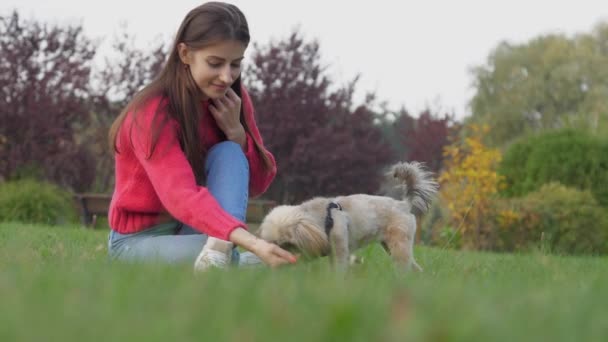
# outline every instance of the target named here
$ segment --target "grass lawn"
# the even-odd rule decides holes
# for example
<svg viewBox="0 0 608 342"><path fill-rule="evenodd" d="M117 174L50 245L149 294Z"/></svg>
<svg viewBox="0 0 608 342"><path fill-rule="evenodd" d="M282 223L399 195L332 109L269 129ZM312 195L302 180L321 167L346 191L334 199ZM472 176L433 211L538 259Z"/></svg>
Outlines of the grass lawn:
<svg viewBox="0 0 608 342"><path fill-rule="evenodd" d="M426 272L404 274L394 268L381 248L372 247L361 251L366 263L357 266L345 277L336 276L329 270L326 259L276 270L260 269L217 270L195 275L189 265L174 267L158 265L131 265L108 262L106 256L107 231L0 222L0 341L392 341L607 341L608 335L608 257L563 257L538 254L516 255L453 251L419 246L415 250L418 262Z"/></svg>

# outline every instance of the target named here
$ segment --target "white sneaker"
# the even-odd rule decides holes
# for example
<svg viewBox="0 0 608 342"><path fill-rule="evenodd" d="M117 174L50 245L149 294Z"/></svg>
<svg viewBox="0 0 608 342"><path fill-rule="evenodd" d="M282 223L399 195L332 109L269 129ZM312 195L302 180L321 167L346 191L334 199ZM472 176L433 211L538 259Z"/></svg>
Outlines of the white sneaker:
<svg viewBox="0 0 608 342"><path fill-rule="evenodd" d="M219 268L227 268L231 262L233 243L231 242L219 239L213 237L209 237L201 252L198 256L194 264L194 271L205 271L212 267Z"/></svg>
<svg viewBox="0 0 608 342"><path fill-rule="evenodd" d="M265 265L261 259L253 253L247 251L245 252L240 253L239 260L239 267L254 267L261 266Z"/></svg>

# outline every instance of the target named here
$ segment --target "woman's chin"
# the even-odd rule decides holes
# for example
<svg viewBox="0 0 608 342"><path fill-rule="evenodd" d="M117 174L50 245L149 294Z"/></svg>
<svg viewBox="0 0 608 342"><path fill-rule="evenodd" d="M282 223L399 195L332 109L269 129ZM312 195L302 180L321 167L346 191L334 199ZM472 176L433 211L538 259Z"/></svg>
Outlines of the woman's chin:
<svg viewBox="0 0 608 342"><path fill-rule="evenodd" d="M213 89L205 89L203 92L204 96L210 99L217 99L221 98L225 96L227 92L227 88L225 89L215 89L211 88Z"/></svg>

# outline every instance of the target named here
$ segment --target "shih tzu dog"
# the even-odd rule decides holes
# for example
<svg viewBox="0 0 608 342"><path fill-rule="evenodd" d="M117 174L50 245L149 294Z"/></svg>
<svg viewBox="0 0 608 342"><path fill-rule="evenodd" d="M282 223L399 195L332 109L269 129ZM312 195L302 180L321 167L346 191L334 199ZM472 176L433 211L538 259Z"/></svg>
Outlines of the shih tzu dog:
<svg viewBox="0 0 608 342"><path fill-rule="evenodd" d="M329 198L317 197L297 205L280 205L271 210L261 223L257 234L263 239L277 244L281 247L296 253L301 253L308 257L331 256L336 270L345 270L348 266L351 252L372 242L380 242L396 263L418 271L423 270L416 262L413 255L413 247L416 229L416 215L420 215L428 210L431 202L438 189L438 184L419 162L401 162L392 166L385 175L385 181L381 190L382 196L359 194Z"/></svg>

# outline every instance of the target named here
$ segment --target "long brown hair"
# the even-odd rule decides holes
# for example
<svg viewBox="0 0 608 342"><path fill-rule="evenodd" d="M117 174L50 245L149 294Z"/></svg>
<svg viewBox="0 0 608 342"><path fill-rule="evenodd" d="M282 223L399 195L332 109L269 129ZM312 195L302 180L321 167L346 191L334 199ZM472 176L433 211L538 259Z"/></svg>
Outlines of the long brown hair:
<svg viewBox="0 0 608 342"><path fill-rule="evenodd" d="M174 119L179 125L179 134L180 144L191 166L199 184L204 181L204 155L206 151L202 145L199 129L199 121L202 115L201 93L189 70L181 62L178 52L178 45L182 42L192 49L200 49L222 41L235 40L240 42L247 46L250 40L248 25L245 16L235 5L219 2L208 2L191 10L183 20L178 31L168 59L157 78L135 95L131 101L122 111L110 128L109 137L111 148L119 153L117 146L117 138L119 130L127 115L132 112L135 121L137 110L149 100L154 97L159 96L166 98L165 105L158 109L153 119L152 144L148 157L153 153L161 131L163 127L170 119ZM256 149L264 161L266 167L271 169L272 163L259 142L254 140ZM242 97L240 75L231 86L238 96ZM245 130L253 137L244 116L243 106L241 106L240 120ZM167 113L161 122L158 115L159 111Z"/></svg>

